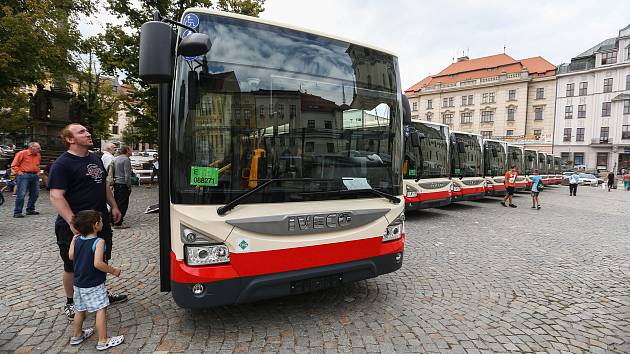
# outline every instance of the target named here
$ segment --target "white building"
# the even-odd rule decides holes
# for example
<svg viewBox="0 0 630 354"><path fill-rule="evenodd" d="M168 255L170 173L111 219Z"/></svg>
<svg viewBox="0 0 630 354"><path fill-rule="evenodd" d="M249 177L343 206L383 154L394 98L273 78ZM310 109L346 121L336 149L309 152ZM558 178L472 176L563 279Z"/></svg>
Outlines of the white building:
<svg viewBox="0 0 630 354"><path fill-rule="evenodd" d="M554 154L559 155L565 160L572 161L576 166L591 169L619 171L623 168L630 169L630 25L620 30L617 37L609 38L571 59L571 63L563 64L558 67L556 113L554 136Z"/></svg>

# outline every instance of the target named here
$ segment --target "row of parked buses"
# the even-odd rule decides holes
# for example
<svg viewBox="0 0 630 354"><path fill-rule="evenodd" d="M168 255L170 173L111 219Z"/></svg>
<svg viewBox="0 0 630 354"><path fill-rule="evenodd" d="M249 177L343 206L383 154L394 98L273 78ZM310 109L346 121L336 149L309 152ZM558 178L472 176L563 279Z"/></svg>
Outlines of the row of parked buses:
<svg viewBox="0 0 630 354"><path fill-rule="evenodd" d="M516 192L531 189L531 177L536 169L543 178L543 184L560 184L562 180L562 167L560 157L528 149L499 140L483 139L481 135L465 132L451 131L447 125L427 121L413 120L405 127L403 172L405 191L405 207L406 211L443 206L453 202L478 200L488 196L505 196L504 173L514 165L519 173L515 185Z"/></svg>

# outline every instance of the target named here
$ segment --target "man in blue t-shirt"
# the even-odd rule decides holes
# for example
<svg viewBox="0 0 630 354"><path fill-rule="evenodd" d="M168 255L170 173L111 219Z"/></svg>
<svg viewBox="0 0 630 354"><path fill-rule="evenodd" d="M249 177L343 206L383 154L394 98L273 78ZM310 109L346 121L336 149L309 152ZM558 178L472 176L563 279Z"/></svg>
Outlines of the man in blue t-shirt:
<svg viewBox="0 0 630 354"><path fill-rule="evenodd" d="M531 177L532 181L531 194L532 192L532 201L533 203L532 208L540 210L539 209L541 208L539 200L539 194L542 189L542 178L539 174L538 170L536 168L534 171L534 175L535 176Z"/></svg>
<svg viewBox="0 0 630 354"><path fill-rule="evenodd" d="M61 138L68 148L66 152L56 159L51 168L48 183L51 202L59 214L55 223L55 233L60 251L60 255L64 263L64 270L63 283L67 298L64 311L69 319L74 318L73 293L73 284L74 272L73 263L68 254L71 241L79 232L72 227L71 222L73 216L81 210L95 210L100 212L104 215L108 215L107 204L111 207L111 217L114 222L120 220L121 214L111 190L106 183L107 173L100 158L88 151L93 145L90 132L83 126L79 124L71 124L62 129ZM111 259L112 239L112 231L108 216L104 218L103 228L97 235L105 240L106 248L105 261ZM118 294L110 294L110 302L122 301L126 300L127 296Z"/></svg>

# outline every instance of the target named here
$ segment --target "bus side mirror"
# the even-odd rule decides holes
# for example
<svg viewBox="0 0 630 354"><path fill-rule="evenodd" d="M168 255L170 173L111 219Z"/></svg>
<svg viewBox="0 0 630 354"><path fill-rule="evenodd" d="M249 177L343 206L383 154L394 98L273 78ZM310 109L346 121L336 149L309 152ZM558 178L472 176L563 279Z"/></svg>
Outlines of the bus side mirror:
<svg viewBox="0 0 630 354"><path fill-rule="evenodd" d="M458 153L462 154L466 152L465 145L465 143L461 141L457 142Z"/></svg>
<svg viewBox="0 0 630 354"><path fill-rule="evenodd" d="M211 48L211 44L208 35L203 33L191 33L183 38L179 44L178 49L178 55L189 57L194 57L206 54Z"/></svg>
<svg viewBox="0 0 630 354"><path fill-rule="evenodd" d="M401 104L402 102L403 114L403 125L411 125L411 112L410 108L409 101L406 95L403 94L402 97ZM413 144L413 139L412 142Z"/></svg>
<svg viewBox="0 0 630 354"><path fill-rule="evenodd" d="M167 83L171 81L173 77L173 53L175 34L169 24L157 21L150 21L143 24L141 28L139 54L139 77L146 83L152 84Z"/></svg>
<svg viewBox="0 0 630 354"><path fill-rule="evenodd" d="M415 131L414 131L410 133L411 137L411 143L413 147L419 147L420 145L420 136L421 134L423 138L424 136L424 135Z"/></svg>

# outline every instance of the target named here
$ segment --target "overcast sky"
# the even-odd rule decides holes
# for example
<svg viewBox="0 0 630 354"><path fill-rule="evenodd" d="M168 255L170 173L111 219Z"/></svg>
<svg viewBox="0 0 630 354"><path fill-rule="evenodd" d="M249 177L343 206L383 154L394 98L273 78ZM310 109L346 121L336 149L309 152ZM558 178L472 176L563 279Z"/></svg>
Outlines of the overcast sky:
<svg viewBox="0 0 630 354"><path fill-rule="evenodd" d="M630 24L630 0L564 1L545 0L511 1L443 0L438 1L368 0L267 0L261 17L272 20L358 41L386 49L398 55L403 90L430 74L435 74L450 64L453 59L465 53L472 58L502 53L505 45L507 54L516 59L541 56L556 65L569 61L574 56L607 38L617 36L620 29ZM94 32L107 18L101 16L91 26L81 24L82 32Z"/></svg>

